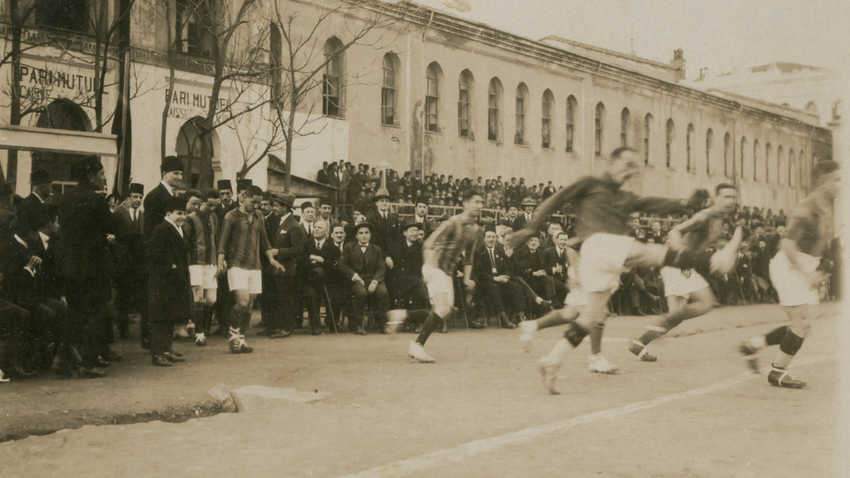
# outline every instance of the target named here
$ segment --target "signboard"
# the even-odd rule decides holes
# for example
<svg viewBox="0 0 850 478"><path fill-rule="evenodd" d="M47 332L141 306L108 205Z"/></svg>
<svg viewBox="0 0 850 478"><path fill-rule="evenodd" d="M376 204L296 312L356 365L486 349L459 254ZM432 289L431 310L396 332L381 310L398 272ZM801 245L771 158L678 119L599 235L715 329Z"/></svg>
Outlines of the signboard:
<svg viewBox="0 0 850 478"><path fill-rule="evenodd" d="M41 68L30 64L21 64L17 72L20 82L20 89L19 93L22 103L31 105L46 104L56 98L66 98L81 106L93 106L95 87L94 71L74 66L46 63ZM104 95L108 95L108 87L104 91Z"/></svg>
<svg viewBox="0 0 850 478"><path fill-rule="evenodd" d="M182 119L187 120L196 117L206 118L208 114L211 97L209 90L205 90L194 88L188 88L182 85L176 85L174 89L174 94L172 95L171 90L165 89L165 101L170 103L168 114L170 118ZM217 111L219 112L227 108L229 102L224 98L220 97Z"/></svg>

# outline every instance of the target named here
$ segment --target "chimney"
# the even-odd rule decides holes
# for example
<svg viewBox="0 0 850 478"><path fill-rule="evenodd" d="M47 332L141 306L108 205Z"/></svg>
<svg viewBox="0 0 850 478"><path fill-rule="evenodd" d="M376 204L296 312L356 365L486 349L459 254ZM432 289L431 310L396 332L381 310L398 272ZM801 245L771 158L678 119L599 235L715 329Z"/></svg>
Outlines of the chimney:
<svg viewBox="0 0 850 478"><path fill-rule="evenodd" d="M686 79L685 60L683 56L683 49L675 49L674 52L674 58L670 62L672 66L676 69L675 78L674 76L676 82L682 81Z"/></svg>

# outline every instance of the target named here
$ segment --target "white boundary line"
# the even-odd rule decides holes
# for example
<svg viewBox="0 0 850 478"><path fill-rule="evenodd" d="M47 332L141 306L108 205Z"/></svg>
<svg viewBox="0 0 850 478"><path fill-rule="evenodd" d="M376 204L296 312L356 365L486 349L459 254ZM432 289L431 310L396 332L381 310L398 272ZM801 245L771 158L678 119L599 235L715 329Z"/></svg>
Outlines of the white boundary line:
<svg viewBox="0 0 850 478"><path fill-rule="evenodd" d="M374 478L397 477L416 474L435 466L441 466L447 463L460 462L467 458L502 447L531 441L539 436L571 429L579 425L605 419L610 419L635 412L653 408L664 404L711 393L732 387L756 378L764 378L764 375L746 372L734 377L705 387L658 397L652 400L633 403L620 407L579 416L567 420L525 429L495 437L473 441L454 448L444 449L409 459L390 463L357 473L343 476L342 478ZM795 361L796 367L829 360L833 356L815 356ZM770 369L766 368L761 371L765 372Z"/></svg>

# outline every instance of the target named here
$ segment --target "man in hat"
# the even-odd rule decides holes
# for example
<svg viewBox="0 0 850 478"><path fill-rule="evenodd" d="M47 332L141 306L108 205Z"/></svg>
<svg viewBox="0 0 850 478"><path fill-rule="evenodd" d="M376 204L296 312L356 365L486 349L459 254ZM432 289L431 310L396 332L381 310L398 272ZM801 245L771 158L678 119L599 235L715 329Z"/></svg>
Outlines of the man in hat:
<svg viewBox="0 0 850 478"><path fill-rule="evenodd" d="M352 314L349 318L349 322L360 320L355 333L366 336L366 321L365 310L366 301L370 296L378 301L379 319L383 327L389 307L389 295L384 280L386 270L381 249L371 241L374 227L370 222L364 222L355 226L354 231L356 240L346 245L342 257L339 262L339 268L350 282L353 296L353 307Z"/></svg>
<svg viewBox="0 0 850 478"><path fill-rule="evenodd" d="M328 226L328 230L331 231L335 225L339 224L338 220L332 217L333 206L329 200L325 199L322 202L319 208L319 218L327 222Z"/></svg>
<svg viewBox="0 0 850 478"><path fill-rule="evenodd" d="M526 196L521 202L521 206L523 210L523 213L518 215L514 221L514 230L518 231L525 227L529 223L530 223L537 204L534 200Z"/></svg>
<svg viewBox="0 0 850 478"><path fill-rule="evenodd" d="M479 284L479 291L484 301L489 316L498 316L502 327L511 329L515 327L515 317L525 314L525 300L522 287L517 283L511 280L513 261L503 246L497 242L497 236L494 225L488 224L485 228L484 247L478 250L475 256L475 266L474 271Z"/></svg>
<svg viewBox="0 0 850 478"><path fill-rule="evenodd" d="M47 170L41 169L36 169L31 174L31 194L24 199L18 207L18 216L23 218L27 214L27 210L36 206L49 202L53 194L52 192L53 180L51 174Z"/></svg>
<svg viewBox="0 0 850 478"><path fill-rule="evenodd" d="M220 229L217 216L214 212L220 201L220 196L218 190L210 188L201 193L199 197L202 201L197 209L189 214L184 221L184 227L189 243L190 258L189 272L190 282L194 298L193 315L193 321L195 325L195 342L197 346L206 346L206 336L209 334L213 312L212 306L216 303L218 283L217 276L217 243Z"/></svg>
<svg viewBox="0 0 850 478"><path fill-rule="evenodd" d="M429 206L427 201L419 200L415 203L414 214L412 221L421 225L420 230L424 231L426 236L432 232L435 227L433 223L428 218Z"/></svg>
<svg viewBox="0 0 850 478"><path fill-rule="evenodd" d="M141 208L144 195L144 185L137 183L131 183L129 187L129 200L126 207L119 207L113 213L121 223L120 233L116 236L116 240L123 248L126 254L124 264L117 268L116 281L117 294L115 300L118 311L122 316L119 326L123 338L130 333L123 326L129 321L128 314L135 310L147 317L147 285L148 273L146 263L146 245L144 233L145 213Z"/></svg>
<svg viewBox="0 0 850 478"><path fill-rule="evenodd" d="M191 319L193 312L193 297L189 270L190 248L183 226L186 219L186 198L172 196L166 200L164 220L154 230L148 241L147 250L149 273L149 289L151 320L151 345L150 350L153 366L170 367L172 363L184 362L186 358L172 348L172 337L175 323L184 322Z"/></svg>
<svg viewBox="0 0 850 478"><path fill-rule="evenodd" d="M337 331L342 328L341 313L343 284L337 266L341 253L329 237L329 227L327 222L320 218L314 222L313 234L311 238L307 238L305 250L305 293L312 334L317 335L321 333L319 329L320 320L319 312L323 298L327 303L326 323L331 323L331 329Z"/></svg>
<svg viewBox="0 0 850 478"><path fill-rule="evenodd" d="M220 179L217 183L217 188L220 194L220 205L216 209L215 213L217 214L220 225L223 220L225 214L239 207L238 201L235 201L233 195L233 189L231 180L227 179Z"/></svg>
<svg viewBox="0 0 850 478"><path fill-rule="evenodd" d="M229 288L233 295L235 303L231 312L228 343L232 353L250 353L254 350L246 344L242 332L250 326L251 312L254 299L262 292L261 256L265 254L271 267L284 272L284 267L273 257L278 251L270 248L261 212L256 209L263 196L263 190L256 186L249 186L245 192L243 201L238 209L229 212L225 217L218 251L218 274L227 274Z"/></svg>
<svg viewBox="0 0 850 478"><path fill-rule="evenodd" d="M284 268L283 272L269 264L264 266L264 276L269 282L263 284L262 306L266 328L258 334L274 338L286 338L292 333L294 326L293 320L297 314L295 310L300 289L298 278L298 261L303 253L307 237L301 226L292 214L295 197L292 193L272 194L272 201L278 218L272 228L272 232L269 236L269 242L276 259Z"/></svg>
<svg viewBox="0 0 850 478"><path fill-rule="evenodd" d="M80 180L77 186L64 194L59 207L59 219L61 230L59 249L63 251L61 258L61 267L64 277L71 327L77 334L76 340L82 361L80 371L81 377L102 377L107 373L99 367L100 363L99 357L106 361L119 360L121 355L109 351L108 345L111 340L111 320L106 308L110 299L114 270L109 247L109 239L119 232L119 225L110 211L105 199L97 193L106 185L106 179L102 165L97 157L91 156L79 161L73 175Z"/></svg>
<svg viewBox="0 0 850 478"><path fill-rule="evenodd" d="M377 210L366 214L367 222L371 223L374 227L372 242L379 247L383 254L385 259L386 266L392 267L392 259L388 256L391 244L398 242L400 221L397 215L389 211L390 197L389 192L385 189L379 189L373 199Z"/></svg>
<svg viewBox="0 0 850 478"><path fill-rule="evenodd" d="M433 331L442 326L443 319L451 312L454 302L454 277L457 271L458 260L463 256L464 285L470 294L476 288L472 276L473 256L478 244L479 228L475 221L483 207L483 197L472 190L467 190L462 194L463 212L444 222L429 238L423 246L423 265L422 272L432 305L431 309L422 309L410 311L402 310L394 310L387 315L388 331L397 331L407 321L416 322L418 318L425 317L425 322L417 339L411 342L408 351L409 356L420 362L432 364L436 360L425 352L424 345Z"/></svg>
<svg viewBox="0 0 850 478"><path fill-rule="evenodd" d="M312 231L313 223L316 218L316 209L311 201L306 201L300 204L301 214L300 223L307 237L312 237Z"/></svg>
<svg viewBox="0 0 850 478"><path fill-rule="evenodd" d="M165 207L168 197L177 196L177 190L182 180L184 168L181 160L174 156L166 156L161 165L161 180L160 184L148 193L144 200L144 209L146 213L144 219L144 229L145 237L149 238L152 233L154 228L164 220L165 212Z"/></svg>
<svg viewBox="0 0 850 478"><path fill-rule="evenodd" d="M390 254L393 264L390 272L394 285L394 298L397 302L402 301L408 301L410 310L429 308L429 301L428 290L424 283L422 276L423 257L422 252L422 244L419 240L419 232L424 230L424 224L411 219L402 226L403 240L397 242L391 246ZM448 332L445 320L443 320L442 333ZM423 323L426 317L421 317ZM420 324L407 324L413 326Z"/></svg>
<svg viewBox="0 0 850 478"><path fill-rule="evenodd" d="M269 237L269 239L279 221L279 216L275 211L272 197L273 193L270 191L265 191L264 194L263 199L260 203L259 207L264 217L264 222L266 227L266 231Z"/></svg>

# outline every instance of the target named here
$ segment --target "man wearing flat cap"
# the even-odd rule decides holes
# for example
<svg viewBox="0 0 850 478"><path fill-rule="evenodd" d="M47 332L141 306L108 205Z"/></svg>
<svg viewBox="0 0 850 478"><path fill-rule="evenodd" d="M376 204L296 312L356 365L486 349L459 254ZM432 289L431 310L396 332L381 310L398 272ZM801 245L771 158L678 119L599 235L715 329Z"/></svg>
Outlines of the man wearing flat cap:
<svg viewBox="0 0 850 478"><path fill-rule="evenodd" d="M375 228L370 222L363 222L355 226L354 231L356 240L344 246L344 251L339 263L339 268L351 284L351 289L353 296L353 308L352 313L349 317L349 330L356 326L355 334L366 335L365 329L367 324L365 313L366 300L371 297L378 301L379 319L382 330L389 307L389 296L384 281L386 270L381 249L371 241L372 235Z"/></svg>
<svg viewBox="0 0 850 478"><path fill-rule="evenodd" d="M82 359L80 377L101 377L107 373L99 367L102 363L121 359L120 355L110 351L108 345L111 341L111 320L106 308L110 299L114 270L109 244L120 227L110 210L105 199L96 192L104 188L106 180L102 165L97 157L89 156L77 163L73 173L79 184L63 195L59 208L59 221L61 229L59 250L63 251L60 260L66 286L66 296L69 308L70 328L76 334L71 340L78 344L78 350Z"/></svg>
<svg viewBox="0 0 850 478"><path fill-rule="evenodd" d="M177 190L182 180L184 168L181 160L174 156L166 156L161 165L161 183L155 188L148 193L144 200L144 209L146 213L144 220L144 233L146 238L149 238L152 233L154 228L164 220L166 203L168 198L173 196L177 196Z"/></svg>

